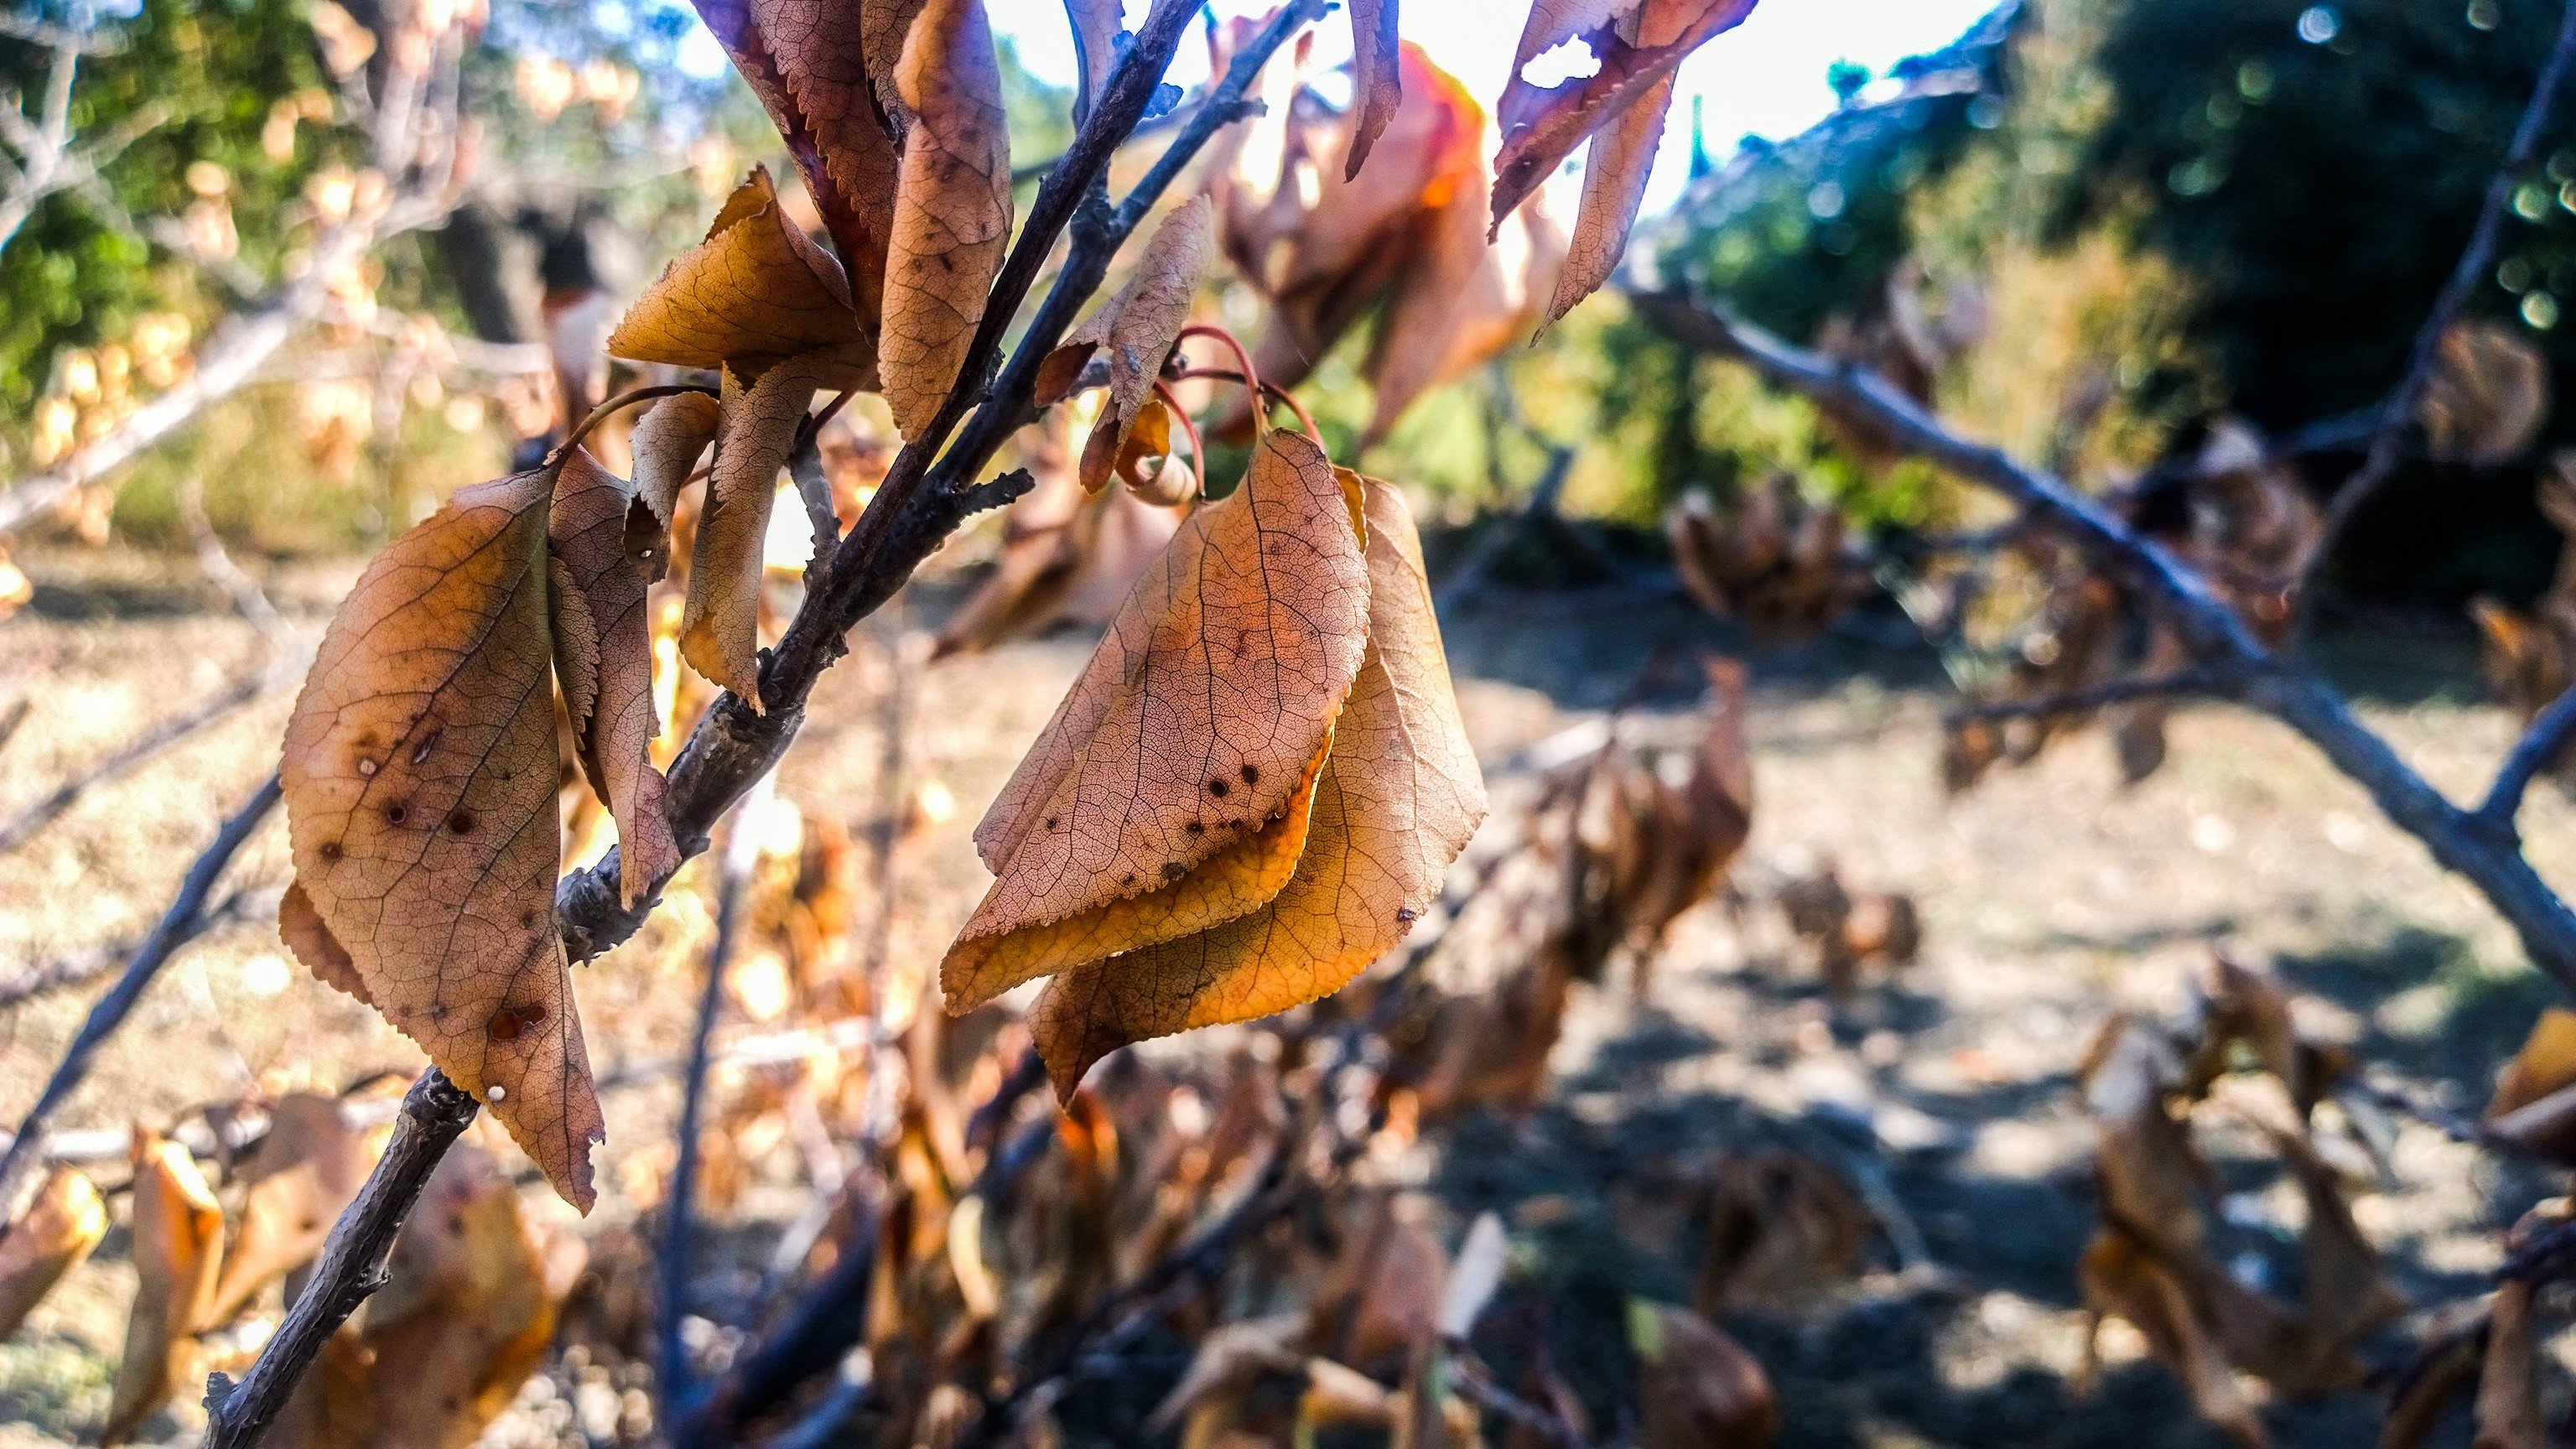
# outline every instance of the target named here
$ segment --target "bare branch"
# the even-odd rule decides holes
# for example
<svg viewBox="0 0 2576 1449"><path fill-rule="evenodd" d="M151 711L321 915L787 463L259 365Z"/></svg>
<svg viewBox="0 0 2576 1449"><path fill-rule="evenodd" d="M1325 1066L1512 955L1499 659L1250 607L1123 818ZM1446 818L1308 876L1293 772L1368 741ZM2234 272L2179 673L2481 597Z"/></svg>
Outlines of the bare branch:
<svg viewBox="0 0 2576 1449"><path fill-rule="evenodd" d="M95 1005L0 1160L0 1241L5 1241L25 1192L33 1185L52 1123L85 1079L100 1046L123 1023L177 947L200 932L208 896L234 856L280 800L279 778L273 774L223 826L191 867L160 923L128 962L121 980Z"/></svg>
<svg viewBox="0 0 2576 1449"><path fill-rule="evenodd" d="M739 810L718 869L718 911L685 1079L677 1135L677 1156L666 1199L666 1220L660 1251L660 1279L656 1310L661 1395L666 1406L682 1400L693 1377L682 1333L691 1263L694 1202L704 1107L714 1029L721 1012L725 975L740 927L741 895L758 853L757 836L744 828ZM744 802L755 807L765 791L757 786Z"/></svg>
<svg viewBox="0 0 2576 1449"><path fill-rule="evenodd" d="M203 1449L253 1449L292 1395L298 1381L351 1313L386 1281L386 1261L400 1228L444 1155L475 1117L480 1104L433 1067L421 1074L405 1097L384 1154L348 1210L337 1220L305 1289L244 1379L237 1384L221 1373L210 1377L205 1402L210 1416Z"/></svg>
<svg viewBox="0 0 2576 1449"><path fill-rule="evenodd" d="M2039 515L2155 600L2197 667L2231 679L2245 702L2301 732L2342 773L2362 785L2385 816L2424 845L2441 865L2468 880L2513 927L2533 962L2576 992L2576 915L2523 857L2517 843L2485 827L2476 816L2447 800L2356 717L2346 701L2315 674L2286 665L2265 648L2196 570L2054 475L1953 433L1904 394L1871 372L1810 354L1673 290L1630 292L1630 302L1649 321L1678 340L1742 361L1771 382L1879 430L1894 443Z"/></svg>
<svg viewBox="0 0 2576 1449"><path fill-rule="evenodd" d="M2302 611L2343 532L2395 471L2438 362L2440 345L2491 268L2511 197L2532 160L2576 58L2576 0L2564 8L2558 35L2502 160L2489 183L2478 218L2465 249L2414 339L2405 374L2381 407L2362 466L2342 483L2330 504L2291 594L2292 607Z"/></svg>
<svg viewBox="0 0 2576 1449"><path fill-rule="evenodd" d="M202 705L155 726L102 761L61 784L57 788L0 825L0 851L13 849L73 806L91 788L114 781L169 750L218 725L264 697L299 680L312 655L307 651L255 675L244 677Z"/></svg>
<svg viewBox="0 0 2576 1449"><path fill-rule="evenodd" d="M86 983L110 972L140 949L139 941L125 941L87 948L34 966L0 983L0 1011L17 1005L38 995ZM236 890L198 916L181 938L182 943L226 925L274 921L279 893L275 888Z"/></svg>
<svg viewBox="0 0 2576 1449"><path fill-rule="evenodd" d="M2194 669L2161 674L2124 677L2086 686L2028 697L1972 700L1949 712L1950 721L2021 719L2092 710L2113 704L2158 697L2224 692L2226 681L2216 672Z"/></svg>
<svg viewBox="0 0 2576 1449"><path fill-rule="evenodd" d="M2536 776L2556 763L2576 733L2576 689L2567 690L2534 717L2503 763L2476 815L2481 826L2506 838L2517 838L2515 820L2528 787Z"/></svg>

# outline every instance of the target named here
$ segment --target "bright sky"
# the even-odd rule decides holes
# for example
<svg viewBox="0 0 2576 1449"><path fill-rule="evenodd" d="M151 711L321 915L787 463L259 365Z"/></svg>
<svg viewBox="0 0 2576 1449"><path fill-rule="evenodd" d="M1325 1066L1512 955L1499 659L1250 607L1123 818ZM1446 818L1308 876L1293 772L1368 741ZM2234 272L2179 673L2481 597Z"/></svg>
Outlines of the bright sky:
<svg viewBox="0 0 2576 1449"><path fill-rule="evenodd" d="M1744 23L1686 59L1646 206L1656 210L1678 196L1687 178L1691 97L1700 97L1709 149L1722 159L1747 132L1777 139L1801 131L1830 111L1837 101L1825 78L1835 60L1851 60L1881 76L1895 60L1944 47L1994 6L1994 0L1765 0ZM1401 31L1489 106L1502 88L1527 7L1526 0L1400 0ZM986 0L995 30L1012 38L1029 70L1054 83L1070 82L1075 59L1060 0ZM1317 59L1329 67L1348 57L1348 20L1338 12L1319 26ZM1187 87L1205 75L1205 54L1194 38L1182 46L1171 79ZM1213 0L1220 16L1267 13L1271 0ZM1144 0L1128 0L1129 25L1142 21Z"/></svg>
<svg viewBox="0 0 2576 1449"><path fill-rule="evenodd" d="M1765 0L1745 23L1692 55L1679 70L1678 93L1646 201L1648 211L1669 204L1686 183L1692 98L1700 98L1709 148L1722 159L1748 133L1779 139L1802 130L1834 108L1836 99L1826 80L1829 65L1847 59L1880 76L1898 59L1943 47L1993 6L1994 0ZM1401 0L1401 30L1489 105L1501 89L1527 8L1526 0ZM1014 41L1024 65L1044 80L1067 85L1076 68L1061 0L986 0L994 28ZM1338 13L1319 27L1317 60L1336 66L1349 55L1347 20ZM724 64L721 53L701 29L680 47L682 67L712 73ZM1170 79L1186 87L1204 78L1206 55L1194 37L1180 48ZM1266 14L1273 0L1212 0L1220 16ZM1128 0L1128 22L1140 22L1147 0Z"/></svg>

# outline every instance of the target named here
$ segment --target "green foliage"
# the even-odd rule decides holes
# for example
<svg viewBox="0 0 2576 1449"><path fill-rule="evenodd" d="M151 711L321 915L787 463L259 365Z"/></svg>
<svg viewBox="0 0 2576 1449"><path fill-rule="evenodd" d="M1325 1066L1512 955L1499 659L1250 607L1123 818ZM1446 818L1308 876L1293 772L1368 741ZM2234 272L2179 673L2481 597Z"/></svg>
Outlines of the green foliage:
<svg viewBox="0 0 2576 1449"><path fill-rule="evenodd" d="M347 137L301 126L291 156L272 161L261 139L276 103L321 85L323 78L302 5L295 0L145 0L135 17L111 27L121 44L110 54L84 58L73 93L72 134L95 137L134 121L146 107L166 107L170 117L129 145L104 171L106 202L78 192L57 193L42 203L0 256L0 408L18 416L44 389L52 359L63 349L115 338L142 312L177 307L203 324L229 299L203 294L192 266L165 264L143 231L153 219L176 219L195 199L186 180L190 163L210 162L225 169L243 266L266 275L287 240L303 179L317 166L349 149ZM0 36L0 89L40 93L50 53L23 41Z"/></svg>
<svg viewBox="0 0 2576 1449"><path fill-rule="evenodd" d="M2095 63L2115 100L2087 150L2073 219L2128 218L2140 239L2197 280L2203 304L2193 326L2210 344L2232 403L2266 426L2289 427L2372 402L2397 378L2413 332L2460 252L2490 179L2548 52L2561 8L2550 1L2337 0L2300 31L2307 0L2125 0L2110 7ZM2560 198L2576 201L2576 155L2562 148L2525 186L2500 267L2471 303L2482 314L2522 314L2538 329L2554 328L2563 297L2576 297L2576 221ZM2576 360L2568 341L2551 339L2562 359Z"/></svg>

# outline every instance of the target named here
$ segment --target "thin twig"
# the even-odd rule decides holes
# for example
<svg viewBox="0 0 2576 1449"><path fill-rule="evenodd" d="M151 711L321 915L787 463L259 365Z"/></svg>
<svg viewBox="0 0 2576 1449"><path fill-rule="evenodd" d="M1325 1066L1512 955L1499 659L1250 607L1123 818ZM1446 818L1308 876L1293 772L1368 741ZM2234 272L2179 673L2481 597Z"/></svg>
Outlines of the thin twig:
<svg viewBox="0 0 2576 1449"><path fill-rule="evenodd" d="M719 867L717 915L684 1083L677 1133L677 1155L667 1196L665 1229L660 1250L660 1290L655 1301L661 1397L666 1407L680 1400L693 1376L682 1329L693 1256L692 1234L695 1193L706 1090L711 1067L713 1037L722 1006L725 975L740 927L741 897L758 852L758 835L745 825L745 813L761 803L769 776L738 808Z"/></svg>
<svg viewBox="0 0 2576 1449"><path fill-rule="evenodd" d="M2535 154L2576 56L2576 0L2563 10L2557 37L2502 160L2489 183L2478 219L2462 254L2414 339L2405 373L2382 407L2362 466L2337 489L2290 595L2293 608L2305 615L2305 604L2348 524L2384 486L2399 464L2407 437L2438 365L2441 344L2490 270L2512 196Z"/></svg>
<svg viewBox="0 0 2576 1449"><path fill-rule="evenodd" d="M24 1194L33 1183L53 1121L85 1079L101 1045L123 1023L177 947L198 932L208 896L238 850L250 838L280 799L280 780L273 774L223 826L190 868L178 892L156 928L128 962L122 978L94 1007L0 1160L0 1241L4 1243Z"/></svg>
<svg viewBox="0 0 2576 1449"><path fill-rule="evenodd" d="M89 790L115 780L164 753L228 719L263 698L298 681L311 657L308 652L238 681L199 707L155 726L106 759L75 776L0 825L0 852L14 848L72 807Z"/></svg>
<svg viewBox="0 0 2576 1449"><path fill-rule="evenodd" d="M2187 669L2164 673L2130 676L2024 698L2002 698L1967 701L1947 714L1951 721L1995 721L2041 717L2096 709L2109 705L2145 699L2223 692L2226 680L2213 670Z"/></svg>
<svg viewBox="0 0 2576 1449"><path fill-rule="evenodd" d="M2572 736L2576 736L2576 688L2570 688L2535 716L2506 757L2475 816L2483 828L2507 838L2517 837L2515 821L2528 788L2537 775L2557 763Z"/></svg>
<svg viewBox="0 0 2576 1449"><path fill-rule="evenodd" d="M0 1009L7 1009L39 995L88 982L108 973L139 950L142 942L129 940L86 948L31 967L16 976L0 981ZM203 912L184 928L183 942L225 925L274 921L280 892L275 889L244 889L233 891L223 901Z"/></svg>
<svg viewBox="0 0 2576 1449"><path fill-rule="evenodd" d="M2300 732L2342 773L2361 785L2388 819L2424 844L2437 861L2472 884L2513 927L2533 962L2576 992L2576 912L2542 879L2518 848L2440 793L2355 715L2349 703L2314 672L2287 665L2264 646L2200 573L2063 480L1951 431L1919 404L1873 372L1805 352L1675 290L1630 292L1629 302L1652 324L1685 343L1735 357L1775 384L1807 397L1831 412L1863 421L1902 448L2008 498L2111 567L2156 603L2198 668L2217 671L2233 683L2246 703Z"/></svg>
<svg viewBox="0 0 2576 1449"><path fill-rule="evenodd" d="M444 1155L476 1116L479 1103L434 1067L421 1074L405 1097L385 1152L352 1204L336 1221L307 1285L247 1375L237 1384L221 1373L210 1376L205 1400L210 1420L201 1449L253 1449L293 1393L296 1384L348 1317L387 1280L387 1258L401 1227Z"/></svg>

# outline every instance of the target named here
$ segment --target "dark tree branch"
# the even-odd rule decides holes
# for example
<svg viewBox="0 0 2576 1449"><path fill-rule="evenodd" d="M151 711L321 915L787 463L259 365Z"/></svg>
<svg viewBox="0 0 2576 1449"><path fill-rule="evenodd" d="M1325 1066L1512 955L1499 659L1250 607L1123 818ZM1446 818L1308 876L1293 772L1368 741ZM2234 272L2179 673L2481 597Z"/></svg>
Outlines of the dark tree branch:
<svg viewBox="0 0 2576 1449"><path fill-rule="evenodd" d="M2564 9L2556 40L2505 153L2489 183L2479 215L2467 245L2413 341L2405 374L2381 407L2362 465L2341 484L2328 508L2308 557L2303 561L2291 599L2301 613L2337 542L2352 520L2384 486L2397 467L2438 362L2442 338L2458 320L2493 263L2510 199L2532 160L2576 58L2576 0Z"/></svg>
<svg viewBox="0 0 2576 1449"><path fill-rule="evenodd" d="M129 961L119 982L95 1005L0 1160L0 1240L4 1242L22 1199L45 1159L45 1144L53 1121L85 1079L101 1045L123 1023L175 950L201 930L208 896L240 847L251 837L281 797L279 779L273 774L223 826L192 866L160 922Z"/></svg>
<svg viewBox="0 0 2576 1449"><path fill-rule="evenodd" d="M714 1028L721 1013L725 975L740 927L741 896L757 852L755 836L745 831L738 813L718 873L718 910L685 1077L677 1135L677 1155L666 1200L666 1224L660 1251L660 1281L656 1307L661 1397L666 1408L682 1399L693 1376L682 1332L691 1264L694 1202L706 1088L711 1065Z"/></svg>
<svg viewBox="0 0 2576 1449"><path fill-rule="evenodd" d="M18 846L69 809L90 789L109 783L227 719L276 690L299 681L311 657L305 654L259 674L244 677L204 704L154 726L104 760L68 780L0 826L0 852Z"/></svg>
<svg viewBox="0 0 2576 1449"><path fill-rule="evenodd" d="M141 941L123 941L84 949L31 967L15 977L0 981L0 1010L15 1006L38 995L88 982L111 971L141 948ZM190 940L226 924L274 921L279 895L278 889L237 889L182 928L181 942Z"/></svg>
<svg viewBox="0 0 2576 1449"><path fill-rule="evenodd" d="M1682 342L1742 361L1769 381L1882 431L1892 442L2039 515L2155 601L2198 667L2230 678L2244 701L2304 734L2338 770L2364 787L2383 814L2425 846L2437 862L2469 881L2513 927L2533 962L2576 992L2576 915L2521 854L2518 843L2485 827L2477 815L2448 801L2355 716L2347 701L2311 672L2287 666L2263 646L2198 572L2057 477L1950 431L1911 399L1871 372L1807 353L1673 290L1631 292L1630 301L1650 322Z"/></svg>
<svg viewBox="0 0 2576 1449"><path fill-rule="evenodd" d="M871 1206L852 1212L833 1266L794 1303L774 1333L738 1357L731 1368L714 1383L696 1392L670 1425L673 1449L716 1449L740 1443L749 1424L786 1402L804 1384L832 1370L863 1335L878 1232L877 1211Z"/></svg>
<svg viewBox="0 0 2576 1449"><path fill-rule="evenodd" d="M1946 717L1953 722L2011 720L2094 710L2108 705L2152 698L2224 692L2225 677L2211 671L2193 669L2160 674L2131 676L2030 697L1972 700L1951 711Z"/></svg>
<svg viewBox="0 0 2576 1449"><path fill-rule="evenodd" d="M210 1377L205 1399L210 1421L201 1449L252 1449L294 1393L295 1386L347 1318L386 1281L386 1262L398 1232L442 1158L476 1115L479 1103L434 1067L422 1073L405 1096L385 1153L354 1201L335 1223L309 1282L246 1377L237 1384L220 1374Z"/></svg>
<svg viewBox="0 0 2576 1449"><path fill-rule="evenodd" d="M2500 768L2475 816L2482 827L2504 838L2519 838L2515 821L2530 784L2538 774L2552 766L2565 751L2572 736L2576 736L2576 688L2564 692L2532 719Z"/></svg>

